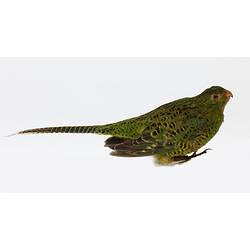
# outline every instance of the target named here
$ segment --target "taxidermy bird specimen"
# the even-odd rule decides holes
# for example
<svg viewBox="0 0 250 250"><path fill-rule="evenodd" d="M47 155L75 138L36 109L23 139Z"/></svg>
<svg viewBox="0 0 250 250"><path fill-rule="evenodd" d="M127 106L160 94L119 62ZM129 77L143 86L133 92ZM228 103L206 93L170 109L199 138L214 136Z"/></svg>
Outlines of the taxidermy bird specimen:
<svg viewBox="0 0 250 250"><path fill-rule="evenodd" d="M219 86L214 86L207 89L199 95L189 98L180 99L166 104L146 114L133 118L114 123L104 125L88 126L75 126L53 127L30 129L19 132L18 134L60 133L89 133L112 136L105 141L105 146L113 150L111 155L122 157L135 157L154 156L156 163L160 165L171 165L184 163L196 157L207 153L208 149L198 154L197 151L211 140L215 136L224 120L224 109L229 100L233 96L231 92Z"/></svg>

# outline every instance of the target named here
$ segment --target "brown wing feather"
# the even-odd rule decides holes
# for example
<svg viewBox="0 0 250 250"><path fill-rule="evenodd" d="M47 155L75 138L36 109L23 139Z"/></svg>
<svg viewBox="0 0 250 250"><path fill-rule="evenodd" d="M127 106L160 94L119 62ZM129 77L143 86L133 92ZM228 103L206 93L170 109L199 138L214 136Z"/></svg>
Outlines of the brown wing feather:
<svg viewBox="0 0 250 250"><path fill-rule="evenodd" d="M127 139L116 137L111 137L105 141L105 146L110 148L114 151L110 154L114 156L127 157L137 157L150 156L155 154L163 150L165 150L164 149L163 145L159 145L154 138L147 134L137 139Z"/></svg>

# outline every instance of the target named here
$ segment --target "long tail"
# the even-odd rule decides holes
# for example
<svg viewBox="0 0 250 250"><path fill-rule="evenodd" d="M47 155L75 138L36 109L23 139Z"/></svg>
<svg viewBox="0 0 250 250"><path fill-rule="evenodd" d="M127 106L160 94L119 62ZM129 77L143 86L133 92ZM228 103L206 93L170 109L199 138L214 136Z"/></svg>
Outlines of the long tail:
<svg viewBox="0 0 250 250"><path fill-rule="evenodd" d="M57 133L90 133L105 134L106 130L105 131L104 126L64 126L62 127L50 127L40 128L30 129L18 132L17 134L40 134Z"/></svg>

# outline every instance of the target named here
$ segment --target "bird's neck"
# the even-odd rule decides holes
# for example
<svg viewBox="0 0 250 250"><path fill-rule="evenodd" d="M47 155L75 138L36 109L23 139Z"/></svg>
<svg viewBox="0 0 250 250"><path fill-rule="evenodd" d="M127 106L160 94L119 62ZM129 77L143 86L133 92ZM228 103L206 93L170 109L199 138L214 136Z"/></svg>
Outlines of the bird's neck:
<svg viewBox="0 0 250 250"><path fill-rule="evenodd" d="M223 107L213 106L215 107L211 107L211 108L207 114L208 118L211 120L212 120L219 126L223 123L224 119L224 109Z"/></svg>

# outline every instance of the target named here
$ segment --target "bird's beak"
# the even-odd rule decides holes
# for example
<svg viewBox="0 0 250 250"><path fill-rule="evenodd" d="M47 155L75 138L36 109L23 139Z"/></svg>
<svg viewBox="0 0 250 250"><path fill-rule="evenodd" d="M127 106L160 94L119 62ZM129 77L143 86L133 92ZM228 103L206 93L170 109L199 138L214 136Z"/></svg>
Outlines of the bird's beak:
<svg viewBox="0 0 250 250"><path fill-rule="evenodd" d="M232 92L231 92L227 90L225 90L225 95L228 99L233 98L233 96Z"/></svg>

